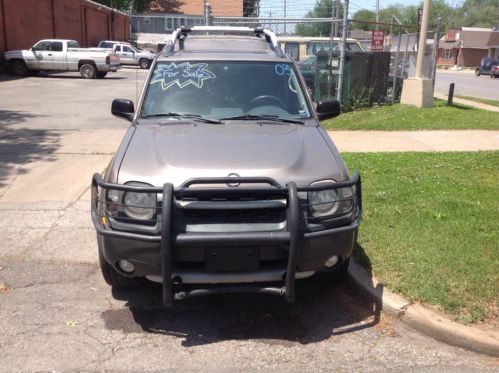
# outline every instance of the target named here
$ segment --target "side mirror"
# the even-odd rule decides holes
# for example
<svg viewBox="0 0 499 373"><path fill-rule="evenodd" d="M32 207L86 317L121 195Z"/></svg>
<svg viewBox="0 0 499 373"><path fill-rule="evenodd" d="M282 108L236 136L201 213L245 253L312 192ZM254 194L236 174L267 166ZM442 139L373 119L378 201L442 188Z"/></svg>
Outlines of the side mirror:
<svg viewBox="0 0 499 373"><path fill-rule="evenodd" d="M133 120L134 114L134 105L133 101L125 99L114 99L112 103L111 113L116 116L120 118L125 119L131 122Z"/></svg>
<svg viewBox="0 0 499 373"><path fill-rule="evenodd" d="M321 101L317 103L317 107L316 109L318 116L319 120L323 120L336 117L340 115L340 105L339 101L335 100L328 100L326 101Z"/></svg>

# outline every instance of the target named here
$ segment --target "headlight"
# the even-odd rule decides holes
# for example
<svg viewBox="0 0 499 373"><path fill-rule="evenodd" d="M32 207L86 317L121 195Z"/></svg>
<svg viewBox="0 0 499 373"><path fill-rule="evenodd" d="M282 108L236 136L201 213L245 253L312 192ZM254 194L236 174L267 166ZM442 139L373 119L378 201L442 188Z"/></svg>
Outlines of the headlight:
<svg viewBox="0 0 499 373"><path fill-rule="evenodd" d="M124 192L123 199L124 211L127 216L133 219L142 220L148 220L152 219L155 214L156 206L156 193L150 193ZM126 185L145 186L150 186L147 184L139 183L137 182L131 182Z"/></svg>
<svg viewBox="0 0 499 373"><path fill-rule="evenodd" d="M311 217L333 217L333 215L339 215L348 213L352 209L353 203L353 191L351 187L345 187L347 188L327 189L319 191L308 192L309 213ZM326 180L322 181L316 182L311 185L325 184L323 183L332 184L335 182L331 180Z"/></svg>

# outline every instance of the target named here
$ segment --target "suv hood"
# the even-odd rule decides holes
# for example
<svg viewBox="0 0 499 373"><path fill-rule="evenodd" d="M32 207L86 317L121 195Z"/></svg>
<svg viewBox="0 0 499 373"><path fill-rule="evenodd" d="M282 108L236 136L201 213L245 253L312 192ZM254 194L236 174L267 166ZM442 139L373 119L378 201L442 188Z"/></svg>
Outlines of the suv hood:
<svg viewBox="0 0 499 373"><path fill-rule="evenodd" d="M259 125L251 123L216 125L202 123L186 124L172 122L164 125L137 125L122 161L117 181L122 184L131 181L141 181L156 186L161 186L166 182L170 182L177 187L188 179L199 177L225 177L235 172L241 176L263 176L272 177L282 185L294 180L299 185L306 185L318 180L329 179L342 180L342 172L330 148L316 127L285 125Z"/></svg>

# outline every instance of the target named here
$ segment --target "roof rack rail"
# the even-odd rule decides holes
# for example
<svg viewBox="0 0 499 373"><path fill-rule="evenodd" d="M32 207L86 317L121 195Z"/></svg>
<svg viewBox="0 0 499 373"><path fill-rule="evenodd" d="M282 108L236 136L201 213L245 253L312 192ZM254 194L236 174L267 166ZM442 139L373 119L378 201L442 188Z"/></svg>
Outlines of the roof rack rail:
<svg viewBox="0 0 499 373"><path fill-rule="evenodd" d="M183 48L183 38L187 37L188 34L192 32L233 32L253 34L257 36L263 35L273 51L280 57L285 58L285 55L279 46L275 33L262 27L254 27L256 28L244 27L218 26L196 26L189 28L182 26L173 32L170 39L162 52L167 56L168 56L173 54L176 42L179 40L179 45L182 50Z"/></svg>

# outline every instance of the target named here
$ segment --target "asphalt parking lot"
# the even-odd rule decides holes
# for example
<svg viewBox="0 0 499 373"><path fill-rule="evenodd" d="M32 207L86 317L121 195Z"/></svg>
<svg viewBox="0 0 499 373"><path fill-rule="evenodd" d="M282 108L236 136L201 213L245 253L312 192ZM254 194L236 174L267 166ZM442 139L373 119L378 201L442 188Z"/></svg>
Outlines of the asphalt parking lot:
<svg viewBox="0 0 499 373"><path fill-rule="evenodd" d="M0 75L0 341L1 371L146 370L217 370L232 371L261 369L265 370L360 371L498 371L498 360L442 344L411 330L383 313L377 305L346 283L335 288L327 288L310 279L298 285L296 303L287 306L281 299L262 295L228 295L193 299L179 303L169 310L161 309L161 289L154 284L138 290L113 290L105 284L99 273L95 235L89 215L90 197L89 186L92 173L105 169L129 123L110 116L111 99L118 97L136 100L147 72L136 69L123 69L103 80L83 80L75 73L45 75L20 79Z"/></svg>

